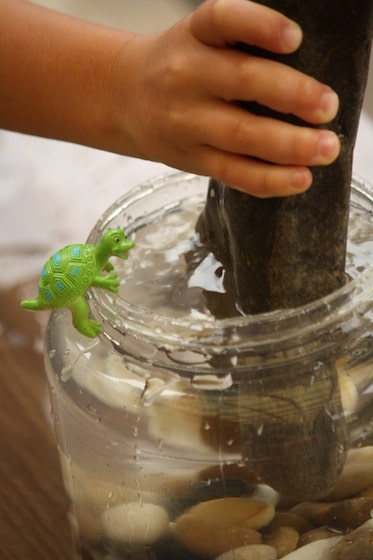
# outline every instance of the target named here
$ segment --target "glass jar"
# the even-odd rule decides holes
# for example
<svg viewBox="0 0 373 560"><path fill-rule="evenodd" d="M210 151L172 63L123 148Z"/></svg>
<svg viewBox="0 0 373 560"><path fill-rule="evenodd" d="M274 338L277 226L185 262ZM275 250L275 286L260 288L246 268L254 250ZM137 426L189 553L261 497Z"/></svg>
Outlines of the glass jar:
<svg viewBox="0 0 373 560"><path fill-rule="evenodd" d="M69 517L75 534L78 558L98 560L274 560L278 558L293 560L359 559L372 557L373 465L373 268L370 264L373 247L373 189L358 178L353 181L347 262L348 283L335 293L301 308L216 321L204 306L204 290L223 291L224 270L211 253L193 267L190 261L198 250L195 223L205 199L208 179L176 172L139 186L113 205L98 221L88 240L96 243L107 228L122 227L136 244L127 261L112 260L122 281L119 296L94 288L88 294L91 313L102 325L105 332L94 340L80 335L72 326L68 310L53 312L46 335L46 365L64 482L71 504Z"/></svg>

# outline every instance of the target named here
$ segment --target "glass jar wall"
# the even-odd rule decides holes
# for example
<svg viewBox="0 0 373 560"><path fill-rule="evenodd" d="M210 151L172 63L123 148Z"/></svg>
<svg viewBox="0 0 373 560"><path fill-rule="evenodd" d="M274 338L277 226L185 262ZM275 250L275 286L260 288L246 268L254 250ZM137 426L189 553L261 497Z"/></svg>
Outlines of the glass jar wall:
<svg viewBox="0 0 373 560"><path fill-rule="evenodd" d="M72 327L70 313L63 309L52 314L46 338L46 363L64 481L71 504L69 516L76 537L78 558L97 560L274 560L281 558L292 560L354 560L373 557L372 545L373 477L373 269L370 264L373 247L373 189L357 178L353 184L346 274L350 279L343 288L321 300L298 309L216 321L204 306L204 290L224 291L224 270L211 253L195 264L200 244L193 228L206 196L207 179L177 172L142 185L113 205L101 218L88 241L96 243L106 229L121 226L136 245L127 261L112 260L122 281L118 297L96 288L89 295L91 313L104 327L104 334L94 339L85 338Z"/></svg>

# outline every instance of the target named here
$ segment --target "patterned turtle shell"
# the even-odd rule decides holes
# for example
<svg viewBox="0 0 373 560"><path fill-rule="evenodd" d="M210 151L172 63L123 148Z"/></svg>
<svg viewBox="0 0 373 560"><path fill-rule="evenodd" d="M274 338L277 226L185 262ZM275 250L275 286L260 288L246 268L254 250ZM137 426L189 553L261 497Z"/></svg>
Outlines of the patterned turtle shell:
<svg viewBox="0 0 373 560"><path fill-rule="evenodd" d="M38 285L39 295L38 299L48 308L52 309L68 305L89 288L95 275L97 274L97 268L94 245L88 245L79 244L75 245L69 245L58 251L51 256L45 264L42 270Z"/></svg>

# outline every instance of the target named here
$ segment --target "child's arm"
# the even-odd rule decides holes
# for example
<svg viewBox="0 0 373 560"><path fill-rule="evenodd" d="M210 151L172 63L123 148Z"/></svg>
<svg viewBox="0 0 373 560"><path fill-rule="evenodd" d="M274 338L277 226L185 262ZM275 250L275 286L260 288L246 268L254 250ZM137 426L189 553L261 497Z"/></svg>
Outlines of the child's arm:
<svg viewBox="0 0 373 560"><path fill-rule="evenodd" d="M164 33L146 36L108 29L39 7L23 0L0 0L0 127L73 142L136 157L163 162L174 167L210 176L259 196L287 195L305 190L313 180L308 166L329 164L338 156L339 142L334 133L289 124L255 116L237 107L234 100L253 100L285 113L291 112L311 124L326 123L334 117L338 108L337 97L329 88L282 64L249 56L230 48L235 42L245 42L279 53L286 53L296 49L302 40L300 30L283 16L261 5L245 0L207 0L193 13Z"/></svg>

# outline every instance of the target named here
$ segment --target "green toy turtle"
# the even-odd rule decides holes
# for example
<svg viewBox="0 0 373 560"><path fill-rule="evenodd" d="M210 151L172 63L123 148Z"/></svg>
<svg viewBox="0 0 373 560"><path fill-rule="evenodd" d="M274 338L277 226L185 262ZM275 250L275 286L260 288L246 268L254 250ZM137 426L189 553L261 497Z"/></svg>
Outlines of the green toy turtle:
<svg viewBox="0 0 373 560"><path fill-rule="evenodd" d="M98 322L89 318L89 309L85 294L90 287L102 288L114 293L118 292L120 282L116 273L111 272L115 267L108 261L112 255L127 260L129 250L134 247L134 243L128 239L122 229L113 229L106 231L97 245L85 244L68 245L51 256L44 266L42 270L38 285L39 291L37 298L22 301L20 307L31 310L48 310L63 307L69 308L72 314L72 321L74 326L79 332L88 337L93 338L102 332L102 328ZM101 274L102 270L109 274Z"/></svg>

